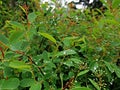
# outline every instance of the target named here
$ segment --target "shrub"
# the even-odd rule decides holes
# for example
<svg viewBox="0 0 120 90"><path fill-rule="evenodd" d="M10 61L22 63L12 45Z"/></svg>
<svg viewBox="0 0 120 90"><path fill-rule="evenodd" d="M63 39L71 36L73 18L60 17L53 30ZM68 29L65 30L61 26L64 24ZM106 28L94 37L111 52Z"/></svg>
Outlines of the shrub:
<svg viewBox="0 0 120 90"><path fill-rule="evenodd" d="M22 89L39 90L58 90L62 89L63 90L67 89L76 90L95 90L93 89L102 90L119 90L120 72L119 64L120 56L120 32L119 30L120 26L120 22L118 18L120 17L119 9L117 3L118 1L113 0L113 6L111 9L108 4L108 10L106 10L105 15L101 16L97 19L93 16L87 15L82 13L78 10L74 11L67 11L64 9L56 9L54 13L51 13L51 9L46 10L46 5L42 5L39 10L34 9L31 11L26 12L25 8L21 6L20 9L17 9L18 11L26 13L27 18L21 19L22 16L18 14L16 15L19 20L13 19L9 20L4 17L7 21L1 29L0 40L0 89L12 90L17 89L24 90ZM10 17L14 19L13 14L10 14ZM29 5L33 5L32 3Z"/></svg>

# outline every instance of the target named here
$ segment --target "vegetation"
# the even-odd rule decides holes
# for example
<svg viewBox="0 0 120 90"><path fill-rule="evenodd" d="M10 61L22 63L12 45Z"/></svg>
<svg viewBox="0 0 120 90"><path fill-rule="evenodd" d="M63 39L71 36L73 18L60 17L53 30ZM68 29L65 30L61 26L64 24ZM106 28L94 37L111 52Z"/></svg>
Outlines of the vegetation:
<svg viewBox="0 0 120 90"><path fill-rule="evenodd" d="M68 10L60 8L56 8L54 12L51 12L51 8L47 9L47 4L42 5L41 4L39 8L39 0L28 0L26 4L23 0L16 0L16 2L13 0L0 0L0 11L1 9L0 16L0 49L0 90L68 90L66 89L75 90L120 90L120 29L120 10L119 6L120 0L114 0L111 2L105 3L107 8L107 9L103 15L100 10L96 10L102 15L96 15L97 12L91 12L90 10L86 10L84 13L79 10Z"/></svg>

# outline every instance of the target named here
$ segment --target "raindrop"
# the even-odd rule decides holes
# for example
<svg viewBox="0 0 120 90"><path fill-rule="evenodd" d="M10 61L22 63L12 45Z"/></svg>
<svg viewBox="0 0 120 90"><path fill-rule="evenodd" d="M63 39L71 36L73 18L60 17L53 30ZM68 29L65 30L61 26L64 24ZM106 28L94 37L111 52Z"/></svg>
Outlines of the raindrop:
<svg viewBox="0 0 120 90"><path fill-rule="evenodd" d="M46 75L45 71L44 74L45 75Z"/></svg>
<svg viewBox="0 0 120 90"><path fill-rule="evenodd" d="M94 67L94 70L98 69L96 68L98 67Z"/></svg>
<svg viewBox="0 0 120 90"><path fill-rule="evenodd" d="M66 54L66 51L64 51L63 54Z"/></svg>
<svg viewBox="0 0 120 90"><path fill-rule="evenodd" d="M35 62L35 64L38 64L38 62Z"/></svg>

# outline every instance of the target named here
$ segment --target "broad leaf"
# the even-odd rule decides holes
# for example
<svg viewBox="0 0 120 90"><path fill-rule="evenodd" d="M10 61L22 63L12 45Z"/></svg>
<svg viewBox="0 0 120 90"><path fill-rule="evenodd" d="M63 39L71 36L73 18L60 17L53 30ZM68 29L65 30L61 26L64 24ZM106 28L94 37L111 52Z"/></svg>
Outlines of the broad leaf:
<svg viewBox="0 0 120 90"><path fill-rule="evenodd" d="M17 86L18 88L20 81L19 83L19 79L15 78L11 78L7 80L0 80L0 84L2 84L0 86L0 90L10 90L17 89ZM2 82L3 83L1 83L1 82Z"/></svg>
<svg viewBox="0 0 120 90"><path fill-rule="evenodd" d="M9 65L10 67L22 70L26 70L30 71L31 68L30 65L28 65L22 61L11 61Z"/></svg>

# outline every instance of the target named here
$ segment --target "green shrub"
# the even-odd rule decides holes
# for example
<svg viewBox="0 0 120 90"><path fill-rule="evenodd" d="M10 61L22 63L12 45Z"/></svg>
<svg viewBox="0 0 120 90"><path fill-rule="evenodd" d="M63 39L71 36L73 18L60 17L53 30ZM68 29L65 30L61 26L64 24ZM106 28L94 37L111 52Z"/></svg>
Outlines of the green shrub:
<svg viewBox="0 0 120 90"><path fill-rule="evenodd" d="M5 24L2 24L0 32L1 32L0 37L0 90L22 90L26 89L33 90L65 90L68 88L72 90L119 90L120 72L119 62L120 58L120 21L119 19L120 15L119 10L117 3L120 0L116 1L114 0L112 4L113 4L113 8L108 8L104 14L98 18L82 13L78 10L74 11L67 11L64 9L56 9L54 13L51 13L51 9L46 10L46 5L41 6L39 10L34 9L26 14L27 18L22 19L23 16L20 16L19 12L26 13L25 9L21 6L17 10L19 11L16 16L20 20L12 19L6 19L9 17L3 17L2 21L7 20ZM38 2L28 2L32 5ZM10 18L14 18L13 14L10 14ZM12 13L15 11L11 10Z"/></svg>

